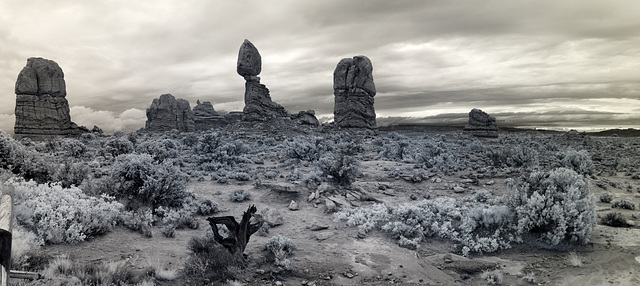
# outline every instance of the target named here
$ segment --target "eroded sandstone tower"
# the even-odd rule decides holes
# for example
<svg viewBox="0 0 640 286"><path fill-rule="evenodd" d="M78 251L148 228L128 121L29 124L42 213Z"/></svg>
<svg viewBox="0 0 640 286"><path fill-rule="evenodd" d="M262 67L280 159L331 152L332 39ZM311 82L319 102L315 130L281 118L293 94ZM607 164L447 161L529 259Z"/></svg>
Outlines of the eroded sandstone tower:
<svg viewBox="0 0 640 286"><path fill-rule="evenodd" d="M29 58L26 65L19 74L15 86L16 100L14 133L17 140L26 137L34 139L45 139L53 137L76 136L89 131L84 127L79 127L71 121L69 105L66 99L66 86L63 72L57 63L51 60L40 58Z"/></svg>
<svg viewBox="0 0 640 286"><path fill-rule="evenodd" d="M374 107L374 98L376 90L372 74L373 68L370 60L365 56L355 56L355 57L342 59L337 65L333 75L333 84L335 100L334 111L334 121L337 126L349 128L376 128L376 115Z"/></svg>

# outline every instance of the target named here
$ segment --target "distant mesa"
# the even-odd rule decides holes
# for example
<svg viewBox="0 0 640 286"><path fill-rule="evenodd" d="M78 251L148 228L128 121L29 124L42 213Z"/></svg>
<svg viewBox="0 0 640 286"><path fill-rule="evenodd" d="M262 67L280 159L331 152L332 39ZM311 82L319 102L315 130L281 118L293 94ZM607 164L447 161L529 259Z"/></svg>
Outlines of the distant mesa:
<svg viewBox="0 0 640 286"><path fill-rule="evenodd" d="M194 114L191 109L188 101L184 99L176 99L172 94L162 94L160 97L153 100L151 106L146 110L147 120L145 127L150 131L169 131L175 129L182 132L190 132L195 131L195 123Z"/></svg>
<svg viewBox="0 0 640 286"><path fill-rule="evenodd" d="M496 123L496 119L485 112L479 109L473 108L469 113L469 117L468 124L465 126L464 131L474 136L480 137L484 137L497 138L499 130Z"/></svg>
<svg viewBox="0 0 640 286"><path fill-rule="evenodd" d="M237 73L245 78L245 91L244 98L245 106L243 110L242 121L266 121L275 118L285 118L289 117L289 113L280 105L272 101L267 87L260 83L259 75L261 71L261 57L256 47L250 41L245 39L239 50L237 65Z"/></svg>
<svg viewBox="0 0 640 286"><path fill-rule="evenodd" d="M334 121L337 126L348 128L376 128L376 115L374 107L374 97L376 94L376 90L372 74L373 69L371 61L365 56L355 56L355 57L342 59L337 65L333 75L333 86L335 99L334 112Z"/></svg>
<svg viewBox="0 0 640 286"><path fill-rule="evenodd" d="M68 101L66 99L66 86L63 72L57 63L51 60L40 58L29 58L26 65L19 74L15 86L16 100L14 133L17 140L26 137L38 140L58 137L77 136L89 131L86 127L77 125L71 121Z"/></svg>

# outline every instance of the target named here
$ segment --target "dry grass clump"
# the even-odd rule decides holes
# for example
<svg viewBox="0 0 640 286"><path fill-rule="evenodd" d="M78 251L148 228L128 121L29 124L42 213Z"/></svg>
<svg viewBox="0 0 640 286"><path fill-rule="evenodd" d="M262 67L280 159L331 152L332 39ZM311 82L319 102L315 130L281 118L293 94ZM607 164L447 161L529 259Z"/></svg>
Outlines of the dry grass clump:
<svg viewBox="0 0 640 286"><path fill-rule="evenodd" d="M581 267L582 265L582 259L574 252L570 252L567 258L566 257L567 262L570 266L577 267Z"/></svg>

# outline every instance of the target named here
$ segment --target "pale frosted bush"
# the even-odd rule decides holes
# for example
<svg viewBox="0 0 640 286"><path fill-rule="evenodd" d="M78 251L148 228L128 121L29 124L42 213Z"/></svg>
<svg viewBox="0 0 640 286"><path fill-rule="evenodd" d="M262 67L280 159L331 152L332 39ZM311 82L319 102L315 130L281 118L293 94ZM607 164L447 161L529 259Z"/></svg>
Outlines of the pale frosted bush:
<svg viewBox="0 0 640 286"><path fill-rule="evenodd" d="M32 147L27 147L16 141L3 131L0 130L0 168L7 170L16 175L22 176L25 180L34 180L39 183L50 182L53 172L53 167L49 162L51 161L49 156L38 152Z"/></svg>
<svg viewBox="0 0 640 286"><path fill-rule="evenodd" d="M44 240L40 238L33 232L24 228L19 225L14 220L14 224L12 232L11 259L13 265L20 265L25 254L33 250L37 249L44 244Z"/></svg>
<svg viewBox="0 0 640 286"><path fill-rule="evenodd" d="M360 162L356 159L354 157L342 154L327 153L318 162L318 167L330 181L336 184L344 186L350 186L362 172Z"/></svg>
<svg viewBox="0 0 640 286"><path fill-rule="evenodd" d="M561 163L563 167L571 169L580 174L585 175L591 174L593 170L594 166L590 156L586 150L577 151L569 147L568 149L558 155L561 157Z"/></svg>
<svg viewBox="0 0 640 286"><path fill-rule="evenodd" d="M19 224L32 231L42 240L52 243L75 243L80 242L91 236L106 233L116 222L123 205L107 197L98 198L85 195L80 189L74 187L70 188L64 188L56 184L36 184L35 182L13 181L16 192L15 207L14 211L16 219Z"/></svg>
<svg viewBox="0 0 640 286"><path fill-rule="evenodd" d="M132 142L123 137L117 137L114 132L114 137L106 141L104 148L102 151L112 155L114 158L120 155L127 154L134 152L135 148Z"/></svg>
<svg viewBox="0 0 640 286"><path fill-rule="evenodd" d="M331 149L331 148L327 146L325 138L317 136L309 138L303 136L299 136L292 139L285 140L282 145L282 152L289 158L290 158L302 161L315 161L319 159L324 152Z"/></svg>
<svg viewBox="0 0 640 286"><path fill-rule="evenodd" d="M154 207L161 206L181 206L185 200L190 194L184 190L189 177L183 173L168 160L158 164L149 154L126 154L119 156L111 170L109 179L112 186L111 194L119 198L134 198L137 202L150 205Z"/></svg>
<svg viewBox="0 0 640 286"><path fill-rule="evenodd" d="M288 270L292 270L292 265L291 261L287 258L286 259L287 255L291 255L296 248L296 246L291 239L280 235L277 235L270 238L266 243L264 248L269 251L274 255L275 259L274 265L280 266Z"/></svg>
<svg viewBox="0 0 640 286"><path fill-rule="evenodd" d="M141 142L136 148L137 153L143 153L151 155L155 160L161 162L167 159L176 158L179 156L180 145L177 141L169 139L165 139L157 141L147 141Z"/></svg>
<svg viewBox="0 0 640 286"><path fill-rule="evenodd" d="M515 192L513 203L517 222L516 227L518 234L532 233L541 240L551 245L556 245L564 241L584 244L588 241L588 237L595 226L594 198L591 196L588 182L584 177L569 169L559 168L547 173L533 172L528 177L524 177L517 183L511 182L511 186Z"/></svg>

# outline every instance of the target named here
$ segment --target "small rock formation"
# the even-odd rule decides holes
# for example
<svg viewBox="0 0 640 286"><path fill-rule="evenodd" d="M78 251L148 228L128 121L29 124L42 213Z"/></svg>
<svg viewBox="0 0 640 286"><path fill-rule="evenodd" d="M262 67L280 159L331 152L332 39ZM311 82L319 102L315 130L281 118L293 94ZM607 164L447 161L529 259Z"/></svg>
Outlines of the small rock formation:
<svg viewBox="0 0 640 286"><path fill-rule="evenodd" d="M190 132L195 131L194 115L187 100L183 99L176 99L172 94L164 94L159 97L161 98L154 99L150 107L146 110L147 120L145 128L150 131L169 131L175 129L182 132Z"/></svg>
<svg viewBox="0 0 640 286"><path fill-rule="evenodd" d="M376 128L376 115L374 107L374 98L376 90L372 74L373 68L370 60L365 56L355 56L355 57L342 59L337 65L333 75L334 82L333 86L335 99L334 114L334 121L337 126L349 128L353 127L358 128Z"/></svg>
<svg viewBox="0 0 640 286"><path fill-rule="evenodd" d="M297 124L304 125L319 126L320 124L318 120L315 115L315 111L313 110L309 110L307 111L301 111L297 114L293 114L291 115L291 119L295 121Z"/></svg>
<svg viewBox="0 0 640 286"><path fill-rule="evenodd" d="M194 121L196 130L207 130L215 127L219 127L224 126L228 124L228 120L223 116L216 112L211 103L212 102L206 101L202 103L198 100L196 105L193 109Z"/></svg>
<svg viewBox="0 0 640 286"><path fill-rule="evenodd" d="M237 65L237 73L246 79L245 88L245 93L244 98L245 104L242 121L264 121L278 117L289 117L288 112L280 105L272 101L269 91L265 85L261 84L258 76L261 71L261 57L255 46L249 41L245 39L239 50Z"/></svg>
<svg viewBox="0 0 640 286"><path fill-rule="evenodd" d="M487 137L498 138L498 129L495 118L489 115L483 111L479 109L473 108L469 113L469 117L468 124L464 127L464 131L474 136L481 137Z"/></svg>
<svg viewBox="0 0 640 286"><path fill-rule="evenodd" d="M15 139L21 139L27 137L34 139L45 139L53 137L76 136L89 131L84 127L80 127L71 121L69 105L66 99L66 85L64 79L64 73L57 63L51 60L40 58L29 58L26 65L19 74L15 85L16 101L15 114L16 118L14 129Z"/></svg>

